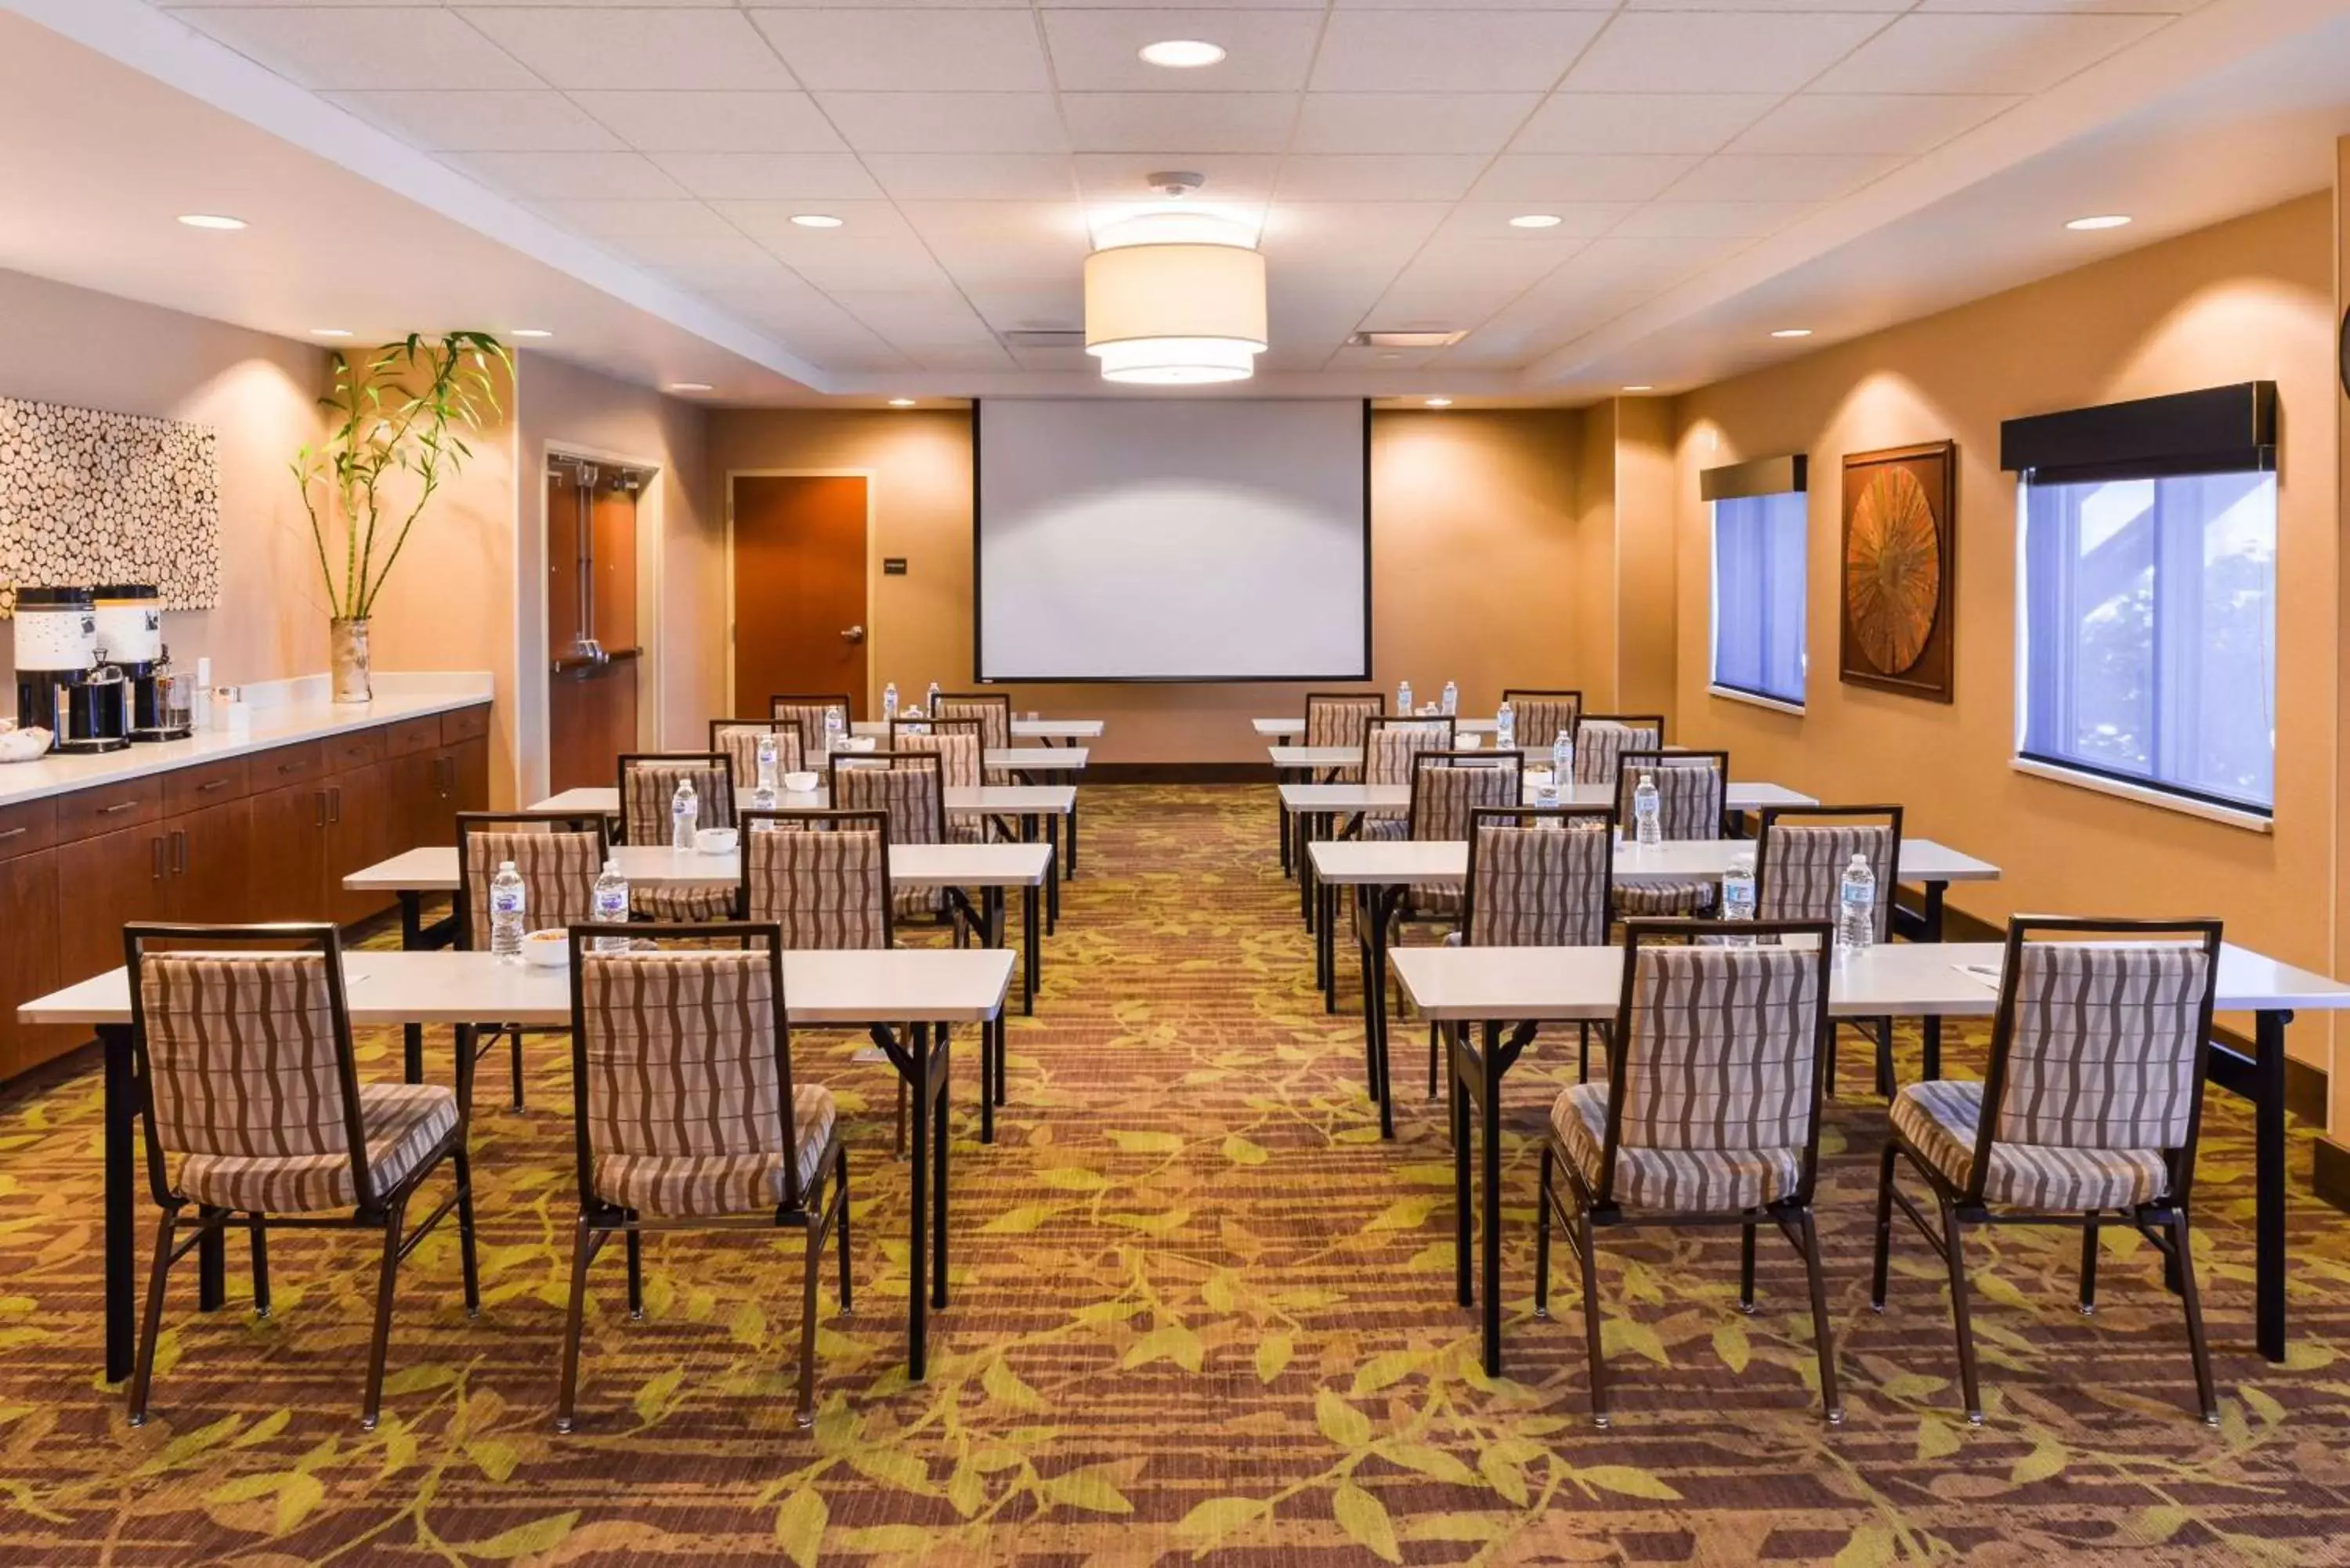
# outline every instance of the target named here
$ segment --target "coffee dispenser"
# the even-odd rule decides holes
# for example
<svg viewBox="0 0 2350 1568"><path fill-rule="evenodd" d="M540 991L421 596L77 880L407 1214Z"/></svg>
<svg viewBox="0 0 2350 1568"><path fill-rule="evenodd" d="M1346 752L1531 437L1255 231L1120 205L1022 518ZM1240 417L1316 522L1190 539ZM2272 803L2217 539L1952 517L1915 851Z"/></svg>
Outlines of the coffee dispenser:
<svg viewBox="0 0 2350 1568"><path fill-rule="evenodd" d="M183 738L191 734L189 682L170 671L168 649L161 638L161 614L159 589L150 585L111 585L92 589L99 661L120 670L126 688L128 710L120 731L132 742L152 742Z"/></svg>
<svg viewBox="0 0 2350 1568"><path fill-rule="evenodd" d="M53 733L55 750L67 753L108 752L127 746L126 682L120 670L99 668L96 611L93 597L88 587L19 587L16 597L16 639L17 716L20 726L43 728Z"/></svg>

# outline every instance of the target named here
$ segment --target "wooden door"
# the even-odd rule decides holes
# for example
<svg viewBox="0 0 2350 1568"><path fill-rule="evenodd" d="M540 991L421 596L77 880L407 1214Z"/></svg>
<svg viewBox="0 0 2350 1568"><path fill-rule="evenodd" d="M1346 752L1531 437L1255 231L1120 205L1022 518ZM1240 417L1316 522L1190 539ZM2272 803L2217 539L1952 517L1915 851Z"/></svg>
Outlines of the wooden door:
<svg viewBox="0 0 2350 1568"><path fill-rule="evenodd" d="M70 1049L91 1032L79 1026L27 1026L16 1021L16 1007L62 986L58 943L58 875L56 851L45 848L0 861L0 930L8 934L0 942L0 1077L10 1076ZM119 933L114 961L120 963Z"/></svg>
<svg viewBox="0 0 2350 1568"><path fill-rule="evenodd" d="M733 481L733 705L741 717L765 716L768 698L775 693L847 693L855 716L862 716L868 680L867 481L863 476L738 476Z"/></svg>
<svg viewBox="0 0 2350 1568"><path fill-rule="evenodd" d="M389 763L378 762L346 771L328 781L328 797L326 861L328 898L337 923L350 924L376 913L391 901L381 892L352 893L341 888L344 877L386 859L391 851L391 818Z"/></svg>
<svg viewBox="0 0 2350 1568"><path fill-rule="evenodd" d="M611 787L616 781L619 754L638 749L637 660L630 659L604 665L556 670L551 676L549 689L550 757L549 784L552 793L587 786Z"/></svg>
<svg viewBox="0 0 2350 1568"><path fill-rule="evenodd" d="M549 780L553 791L613 783L619 753L638 749L639 652L637 597L637 507L635 492L614 489L608 473L588 488L577 483L581 471L567 465L551 471L547 492L547 546ZM578 639L591 636L609 660L601 663L581 656Z"/></svg>
<svg viewBox="0 0 2350 1568"><path fill-rule="evenodd" d="M182 814L166 821L169 875L165 900L169 919L182 922L234 923L249 919L255 906L252 885L265 863L256 853L251 800L237 800Z"/></svg>
<svg viewBox="0 0 2350 1568"><path fill-rule="evenodd" d="M250 802L255 851L251 890L255 919L318 921L332 916L325 881L327 795L324 784L305 782L256 794Z"/></svg>
<svg viewBox="0 0 2350 1568"><path fill-rule="evenodd" d="M56 854L59 892L57 940L61 983L70 984L124 965L123 927L127 922L161 920L168 913L166 835L162 823L89 837L60 847Z"/></svg>

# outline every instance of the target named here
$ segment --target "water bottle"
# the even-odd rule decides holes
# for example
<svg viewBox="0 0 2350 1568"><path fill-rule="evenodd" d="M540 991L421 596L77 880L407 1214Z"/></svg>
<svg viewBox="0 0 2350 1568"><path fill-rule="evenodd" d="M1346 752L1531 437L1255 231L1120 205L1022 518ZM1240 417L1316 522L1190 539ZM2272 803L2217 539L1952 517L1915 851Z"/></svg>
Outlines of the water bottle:
<svg viewBox="0 0 2350 1568"><path fill-rule="evenodd" d="M893 681L885 685L882 701L883 704L883 717L885 723L895 718L899 704L899 691Z"/></svg>
<svg viewBox="0 0 2350 1568"><path fill-rule="evenodd" d="M1875 879L1865 854L1856 853L1841 877L1836 945L1840 953L1847 954L1868 949L1875 941L1874 907L1877 892Z"/></svg>
<svg viewBox="0 0 2350 1568"><path fill-rule="evenodd" d="M1414 712L1413 693L1412 688L1409 680L1400 680L1397 688L1396 712L1400 715L1409 716Z"/></svg>
<svg viewBox="0 0 2350 1568"><path fill-rule="evenodd" d="M779 803L778 790L765 774L751 792L751 807L754 811L764 812L775 810ZM769 825L761 824L762 828Z"/></svg>
<svg viewBox="0 0 2350 1568"><path fill-rule="evenodd" d="M925 711L926 715L937 718L941 690L940 683L933 680L928 685Z"/></svg>
<svg viewBox="0 0 2350 1568"><path fill-rule="evenodd" d="M777 786L779 753L775 735L770 732L760 734L755 746L755 784L772 794Z"/></svg>
<svg viewBox="0 0 2350 1568"><path fill-rule="evenodd" d="M592 898L593 922L600 925L625 926L629 920L630 909L629 885L619 871L616 861L608 859L594 886ZM595 950L601 952L627 951L629 939L623 935L597 937L594 943Z"/></svg>
<svg viewBox="0 0 2350 1568"><path fill-rule="evenodd" d="M1553 775L1562 794L1570 789L1575 782L1575 753L1571 730L1562 724L1556 733L1552 749Z"/></svg>
<svg viewBox="0 0 2350 1568"><path fill-rule="evenodd" d="M673 793L671 806L672 826L671 846L673 850L691 850L694 846L694 836L698 823L699 805L697 794L691 777L681 777Z"/></svg>
<svg viewBox="0 0 2350 1568"><path fill-rule="evenodd" d="M1634 793L1635 841L1643 847L1656 846L1662 843L1659 793L1651 774L1643 772Z"/></svg>
<svg viewBox="0 0 2350 1568"><path fill-rule="evenodd" d="M1505 700L1499 706L1496 715L1496 748L1504 751L1515 749L1515 716L1513 704Z"/></svg>
<svg viewBox="0 0 2350 1568"><path fill-rule="evenodd" d="M516 964L522 962L526 906L526 888L514 861L502 861L490 887L491 950L500 962Z"/></svg>
<svg viewBox="0 0 2350 1568"><path fill-rule="evenodd" d="M1757 891L1755 860L1752 853L1742 852L1733 857L1721 881L1721 916L1726 921L1752 921L1757 911ZM1752 946L1753 938L1730 939L1730 945Z"/></svg>
<svg viewBox="0 0 2350 1568"><path fill-rule="evenodd" d="M840 750L843 729L843 715L840 709L835 706L827 706L825 711L824 729L822 742L822 754L828 757Z"/></svg>
<svg viewBox="0 0 2350 1568"><path fill-rule="evenodd" d="M1440 696L1440 712L1444 717L1457 716L1459 697L1457 683L1448 679L1442 689Z"/></svg>

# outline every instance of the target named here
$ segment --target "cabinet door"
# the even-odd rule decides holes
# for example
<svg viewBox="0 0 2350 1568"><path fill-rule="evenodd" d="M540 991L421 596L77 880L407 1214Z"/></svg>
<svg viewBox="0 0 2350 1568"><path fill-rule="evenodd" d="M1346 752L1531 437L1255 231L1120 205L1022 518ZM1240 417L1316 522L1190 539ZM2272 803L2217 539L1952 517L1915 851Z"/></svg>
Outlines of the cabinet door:
<svg viewBox="0 0 2350 1568"><path fill-rule="evenodd" d="M442 772L438 748L396 755L384 764L388 780L390 834L387 853L394 854L426 845L437 804ZM453 845L453 831L449 840Z"/></svg>
<svg viewBox="0 0 2350 1568"><path fill-rule="evenodd" d="M305 783L261 793L251 799L254 872L250 882L251 913L255 919L315 921L330 919L333 912L326 892L326 826L328 799L323 783Z"/></svg>
<svg viewBox="0 0 2350 1568"><path fill-rule="evenodd" d="M91 1033L80 1027L21 1025L16 1020L16 1007L62 986L58 950L57 857L55 850L44 849L0 861L0 931L8 934L0 943L0 1076L10 1076L70 1049Z"/></svg>
<svg viewBox="0 0 2350 1568"><path fill-rule="evenodd" d="M238 800L181 814L166 821L167 908L170 919L205 923L240 922L252 919L256 904L253 889L255 877L267 873L254 828L253 801Z"/></svg>
<svg viewBox="0 0 2350 1568"><path fill-rule="evenodd" d="M57 928L61 984L68 984L123 966L122 927L129 922L161 919L167 913L166 833L161 823L90 837L61 846L56 853L59 893Z"/></svg>
<svg viewBox="0 0 2350 1568"><path fill-rule="evenodd" d="M350 924L390 906L390 896L380 893L351 893L341 888L344 877L384 860L391 852L390 792L388 763L379 762L348 770L328 781L327 870L329 899L338 923Z"/></svg>
<svg viewBox="0 0 2350 1568"><path fill-rule="evenodd" d="M452 812L477 812L489 810L489 742L486 734L461 740L449 748L451 786L453 793ZM454 844L453 821L448 843Z"/></svg>

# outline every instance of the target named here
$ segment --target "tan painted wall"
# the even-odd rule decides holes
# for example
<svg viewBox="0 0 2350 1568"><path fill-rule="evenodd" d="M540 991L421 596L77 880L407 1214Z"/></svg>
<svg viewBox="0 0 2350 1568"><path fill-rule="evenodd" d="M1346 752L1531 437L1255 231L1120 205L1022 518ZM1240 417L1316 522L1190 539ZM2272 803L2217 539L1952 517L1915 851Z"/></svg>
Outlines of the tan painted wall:
<svg viewBox="0 0 2350 1568"><path fill-rule="evenodd" d="M1620 711L1617 702L1617 547L1615 468L1617 405L1611 400L1583 410L1576 458L1575 526L1574 639L1577 681L1588 711Z"/></svg>
<svg viewBox="0 0 2350 1568"><path fill-rule="evenodd" d="M1488 711L1504 685L1573 682L1581 674L1578 631L1543 606L1573 604L1578 560L1574 491L1579 421L1572 413L1379 413L1373 432L1375 679L1384 687L1404 675L1430 698L1448 677L1461 682L1464 706ZM971 458L967 414L915 412L714 412L710 460L716 474L757 469L869 472L873 476L874 556L907 556L909 576L874 579L872 680L918 693L934 678L951 688L971 677ZM1097 757L1118 762L1262 762L1263 749L1247 724L1252 717L1300 711L1305 687L1283 684L1021 686L1014 694L1019 709L1106 718L1110 731Z"/></svg>
<svg viewBox="0 0 2350 1568"><path fill-rule="evenodd" d="M1615 401L1617 431L1611 467L1615 504L1617 601L1614 607L1617 651L1617 711L1636 713L1664 712L1669 719L1677 716L1677 552L1672 523L1675 474L1672 404L1655 398L1625 398Z"/></svg>
<svg viewBox="0 0 2350 1568"><path fill-rule="evenodd" d="M1836 799L1903 801L1911 829L1990 858L2006 869L2000 883L1954 890L1953 904L1987 918L2015 911L2217 913L2243 942L2313 967L2331 968L2336 819L2337 571L2334 366L2334 222L2322 194L2171 241L1684 396L1679 400L1679 734L1731 749L1736 771ZM2251 832L2013 773L2015 484L1997 465L2002 419L2258 379L2276 379L2282 401L2275 831ZM1956 703L1945 706L1841 684L1835 676L1839 469L1845 453L1950 436L1958 441ZM1697 471L1715 463L1804 451L1812 461L1809 711L1799 720L1707 695L1709 533ZM2324 1027L2307 1022L2293 1033L2295 1054L2324 1061Z"/></svg>

